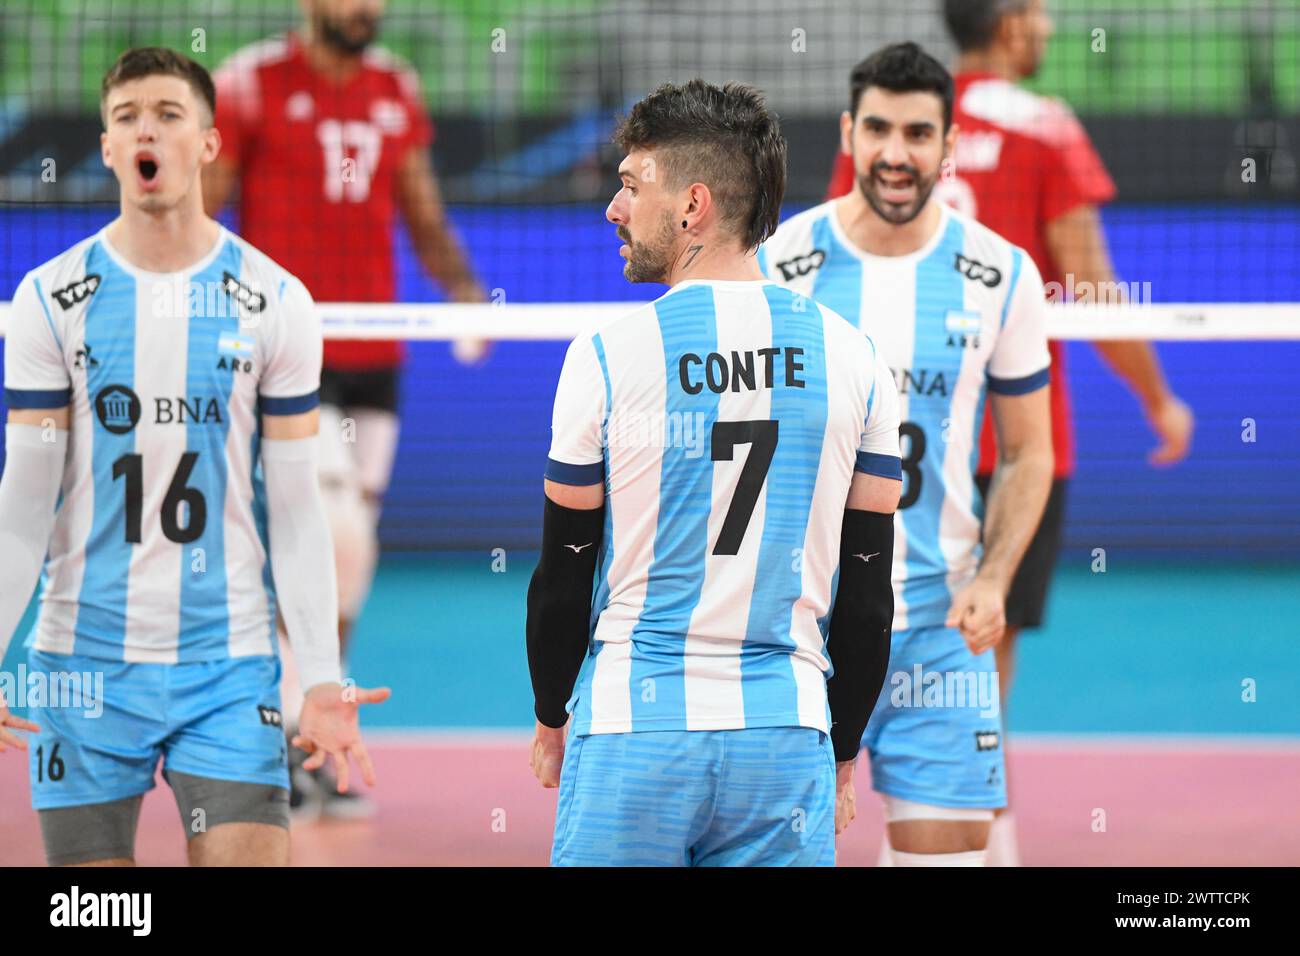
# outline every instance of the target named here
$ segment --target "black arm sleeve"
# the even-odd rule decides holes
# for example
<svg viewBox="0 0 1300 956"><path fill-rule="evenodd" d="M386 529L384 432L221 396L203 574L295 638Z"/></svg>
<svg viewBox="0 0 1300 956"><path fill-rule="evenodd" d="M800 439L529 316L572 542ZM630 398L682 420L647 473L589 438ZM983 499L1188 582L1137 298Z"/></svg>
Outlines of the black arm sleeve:
<svg viewBox="0 0 1300 956"><path fill-rule="evenodd" d="M554 728L564 727L568 716L565 709L588 646L594 574L603 539L604 506L591 510L574 510L545 499L541 556L530 583L527 599L526 644L537 718L542 724Z"/></svg>
<svg viewBox="0 0 1300 956"><path fill-rule="evenodd" d="M863 734L885 680L890 652L893 600L891 579L894 533L893 515L847 509L843 520L838 588L829 628L827 650L834 672L827 686L832 722L831 736L837 762L856 758Z"/></svg>

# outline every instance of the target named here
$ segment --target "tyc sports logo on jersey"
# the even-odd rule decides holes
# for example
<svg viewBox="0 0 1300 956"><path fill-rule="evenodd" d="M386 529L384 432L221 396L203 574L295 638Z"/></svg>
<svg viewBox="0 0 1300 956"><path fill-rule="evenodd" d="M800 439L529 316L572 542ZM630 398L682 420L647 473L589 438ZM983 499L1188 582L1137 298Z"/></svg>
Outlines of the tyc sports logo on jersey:
<svg viewBox="0 0 1300 956"><path fill-rule="evenodd" d="M255 291L226 270L222 279L222 288L240 305L251 313L259 313L265 308L266 300L264 295Z"/></svg>
<svg viewBox="0 0 1300 956"><path fill-rule="evenodd" d="M785 281L791 281L800 277L805 276L821 267L825 263L826 253L823 249L814 249L809 253L776 263L776 267L780 270Z"/></svg>
<svg viewBox="0 0 1300 956"><path fill-rule="evenodd" d="M108 431L114 434L127 434L138 424L141 414L141 403L135 392L124 385L111 384L100 390L94 401L95 411L101 425Z"/></svg>
<svg viewBox="0 0 1300 956"><path fill-rule="evenodd" d="M64 310L68 310L93 295L101 283L101 275L91 273L77 281L52 292L54 298Z"/></svg>
<svg viewBox="0 0 1300 956"><path fill-rule="evenodd" d="M968 279L980 282L991 289L997 286L1002 282L1002 272L995 267L986 265L976 260L967 257L956 252L954 268Z"/></svg>

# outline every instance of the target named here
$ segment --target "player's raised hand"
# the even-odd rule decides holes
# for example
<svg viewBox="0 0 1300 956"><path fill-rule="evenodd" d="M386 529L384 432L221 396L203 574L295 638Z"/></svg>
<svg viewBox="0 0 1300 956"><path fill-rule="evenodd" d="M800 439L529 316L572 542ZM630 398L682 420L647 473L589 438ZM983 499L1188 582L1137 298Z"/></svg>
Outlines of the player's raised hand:
<svg viewBox="0 0 1300 956"><path fill-rule="evenodd" d="M856 796L852 778L855 761L844 761L836 763L836 788L835 831L836 835L842 833L856 816Z"/></svg>
<svg viewBox="0 0 1300 956"><path fill-rule="evenodd" d="M327 756L332 757L339 793L347 793L349 785L349 755L356 759L366 783L372 787L375 783L373 765L363 742L359 726L358 712L361 704L381 703L391 696L390 688L365 689L351 684L347 688L335 682L313 686L306 694L299 722L299 732L291 743L312 755L303 764L304 769L315 770L324 765Z"/></svg>
<svg viewBox="0 0 1300 956"><path fill-rule="evenodd" d="M22 750L27 750L26 740L21 736L13 733L9 728L24 730L31 732L39 732L39 727L35 723L13 715L3 701L0 699L0 754L12 747Z"/></svg>
<svg viewBox="0 0 1300 956"><path fill-rule="evenodd" d="M565 728L549 728L538 721L536 727L530 757L530 766L534 774L544 788L557 788L559 784L565 745Z"/></svg>
<svg viewBox="0 0 1300 956"><path fill-rule="evenodd" d="M1001 639L1005 631L1005 595L1003 586L978 577L955 595L945 622L946 626L959 629L972 654L979 654L996 645Z"/></svg>
<svg viewBox="0 0 1300 956"><path fill-rule="evenodd" d="M1152 430L1160 440L1160 445L1148 454L1148 461L1151 465L1162 466L1175 464L1183 460L1189 452L1195 425L1194 415L1189 407L1175 396L1170 395L1146 410L1146 417Z"/></svg>

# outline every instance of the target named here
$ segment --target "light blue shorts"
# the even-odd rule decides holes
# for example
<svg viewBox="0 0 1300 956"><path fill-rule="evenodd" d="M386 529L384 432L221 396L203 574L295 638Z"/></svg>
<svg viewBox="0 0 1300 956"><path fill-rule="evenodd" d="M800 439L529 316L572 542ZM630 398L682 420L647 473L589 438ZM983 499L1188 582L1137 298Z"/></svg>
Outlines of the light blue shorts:
<svg viewBox="0 0 1300 956"><path fill-rule="evenodd" d="M29 697L33 678L52 687L78 687L78 692L28 705L28 718L42 728L28 739L29 767L33 808L38 810L106 803L152 790L160 757L166 770L221 780L288 787L287 748L279 711L280 664L277 657L261 656L172 664L114 662L77 655L54 654L31 650L28 663Z"/></svg>
<svg viewBox="0 0 1300 956"><path fill-rule="evenodd" d="M801 726L716 731L660 731L570 736L563 761L552 860L555 866L834 866L835 760L828 735Z"/></svg>
<svg viewBox="0 0 1300 956"><path fill-rule="evenodd" d="M1007 805L1001 716L994 651L973 655L956 629L924 626L893 633L888 675L861 742L869 753L873 790L896 797L940 807L996 809Z"/></svg>

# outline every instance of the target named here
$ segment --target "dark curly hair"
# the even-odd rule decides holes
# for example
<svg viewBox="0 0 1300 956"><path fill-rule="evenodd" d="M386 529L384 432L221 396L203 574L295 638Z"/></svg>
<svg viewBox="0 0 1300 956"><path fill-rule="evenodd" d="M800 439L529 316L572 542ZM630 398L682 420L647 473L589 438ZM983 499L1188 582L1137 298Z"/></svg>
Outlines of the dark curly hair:
<svg viewBox="0 0 1300 956"><path fill-rule="evenodd" d="M695 79L681 85L665 84L636 104L615 130L612 142L625 152L651 148L659 154L666 188L679 189L697 181L707 186L719 208L720 219L738 235L746 250L756 248L776 230L786 184L787 147L776 115L768 109L759 90L733 82L720 87Z"/></svg>

